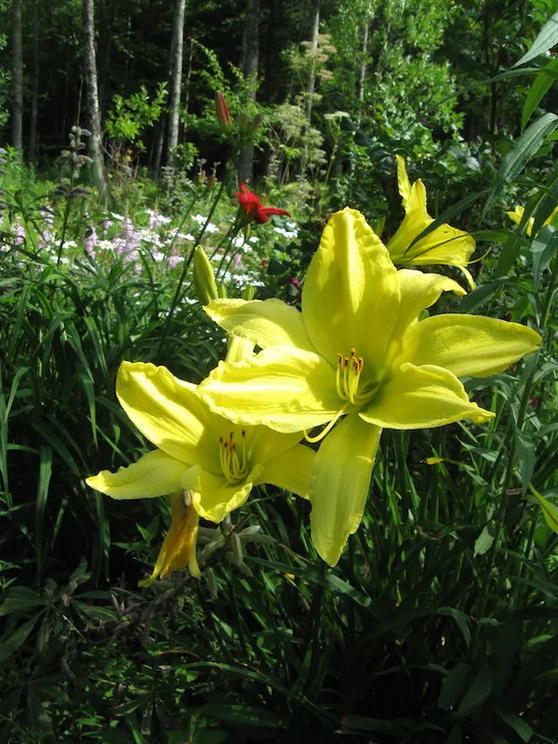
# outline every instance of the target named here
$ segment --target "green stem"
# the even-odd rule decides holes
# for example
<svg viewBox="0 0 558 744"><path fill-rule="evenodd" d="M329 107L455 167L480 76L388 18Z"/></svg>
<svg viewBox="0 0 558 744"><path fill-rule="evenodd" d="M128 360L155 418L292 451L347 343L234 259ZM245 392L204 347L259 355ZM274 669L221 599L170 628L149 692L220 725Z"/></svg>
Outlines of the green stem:
<svg viewBox="0 0 558 744"><path fill-rule="evenodd" d="M174 313L179 302L182 289L186 275L192 261L195 249L199 245L224 190L226 185L226 178L223 178L220 187L211 207L204 224L196 237L187 259L184 261L179 281L176 288L168 315L163 328L156 356L159 357L162 351ZM177 231L176 236L178 234L189 212L187 212ZM174 243L174 239L171 245L171 250Z"/></svg>

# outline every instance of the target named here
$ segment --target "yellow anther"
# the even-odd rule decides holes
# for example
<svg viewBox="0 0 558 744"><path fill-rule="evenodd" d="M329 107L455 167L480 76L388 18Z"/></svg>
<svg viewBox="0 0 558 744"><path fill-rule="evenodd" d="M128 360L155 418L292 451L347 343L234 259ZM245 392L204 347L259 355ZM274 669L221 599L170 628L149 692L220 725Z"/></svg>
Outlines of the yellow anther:
<svg viewBox="0 0 558 744"><path fill-rule="evenodd" d="M248 473L247 468L246 437L244 429L242 432L241 457L239 457L237 445L234 441L234 432L231 432L227 441L224 441L222 435L219 439L220 459L221 470L229 483L236 483L244 479Z"/></svg>
<svg viewBox="0 0 558 744"><path fill-rule="evenodd" d="M338 353L337 356L339 361L336 376L336 388L338 396L354 405L357 402L358 390L361 373L364 365L364 361L362 357L356 357L356 348L351 348L350 353L350 357L343 357L343 355Z"/></svg>

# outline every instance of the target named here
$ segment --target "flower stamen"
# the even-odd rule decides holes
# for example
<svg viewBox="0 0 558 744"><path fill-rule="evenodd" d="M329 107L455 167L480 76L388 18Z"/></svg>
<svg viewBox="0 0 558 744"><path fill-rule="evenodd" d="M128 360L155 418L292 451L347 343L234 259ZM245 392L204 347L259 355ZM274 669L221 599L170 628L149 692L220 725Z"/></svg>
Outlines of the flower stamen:
<svg viewBox="0 0 558 744"><path fill-rule="evenodd" d="M237 445L234 441L234 432L230 433L228 440L224 440L222 436L219 439L220 461L221 469L227 481L232 484L240 481L244 479L248 473L247 465L246 436L244 429L242 432L240 449L241 448L240 458Z"/></svg>
<svg viewBox="0 0 558 744"><path fill-rule="evenodd" d="M362 357L357 357L355 348L351 348L351 353L350 357L345 357L341 354L337 353L338 363L336 375L336 387L339 397L353 404L357 404L358 391L360 376L364 365L364 361Z"/></svg>

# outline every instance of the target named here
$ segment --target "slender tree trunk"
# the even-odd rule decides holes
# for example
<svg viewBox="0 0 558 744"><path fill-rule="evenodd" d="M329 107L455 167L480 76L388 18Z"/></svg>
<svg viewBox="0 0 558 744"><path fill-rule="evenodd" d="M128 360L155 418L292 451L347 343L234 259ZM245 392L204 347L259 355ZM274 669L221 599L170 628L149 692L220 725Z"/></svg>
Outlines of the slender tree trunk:
<svg viewBox="0 0 558 744"><path fill-rule="evenodd" d="M190 38L185 82L184 107L184 111L187 116L189 111L190 89L193 58L193 51L194 43L192 38ZM184 122L183 138L186 139L187 127L187 122Z"/></svg>
<svg viewBox="0 0 558 744"><path fill-rule="evenodd" d="M183 59L183 38L185 7L185 0L177 0L175 10L173 26L172 57L171 68L172 68L169 103L169 109L168 152L167 160L170 165L172 164L172 150L178 146L179 122Z"/></svg>
<svg viewBox="0 0 558 744"><path fill-rule="evenodd" d="M22 46L22 0L13 0L12 9L12 79L13 85L12 90L13 94L12 111L12 136L13 146L21 155L23 151L22 132L23 104L23 69Z"/></svg>
<svg viewBox="0 0 558 744"><path fill-rule="evenodd" d="M83 0L84 60L86 83L86 91L88 114L88 122L91 133L89 144L89 150L92 161L93 177L99 192L100 200L104 199L106 191L106 183L102 145L101 122L98 89L95 43L94 0Z"/></svg>
<svg viewBox="0 0 558 744"><path fill-rule="evenodd" d="M33 82L30 113L29 146L29 161L34 162L36 158L37 125L38 111L39 86L40 64L39 52L40 50L40 34L39 11L39 0L34 0L34 9L33 56Z"/></svg>
<svg viewBox="0 0 558 744"><path fill-rule="evenodd" d="M250 80L250 86L248 96L251 101L256 101L257 81L259 62L259 13L260 5L259 0L247 0L243 44L243 72ZM254 149L252 142L246 144L239 156L237 166L239 182L253 182L253 171Z"/></svg>
<svg viewBox="0 0 558 744"><path fill-rule="evenodd" d="M163 115L157 127L152 169L154 175L157 176L161 166L162 157L164 142L164 138L166 127L166 116Z"/></svg>
<svg viewBox="0 0 558 744"><path fill-rule="evenodd" d="M367 52L370 20L366 16L363 28L362 37L361 56L359 68L359 73L357 94L359 103L360 104L357 116L357 124L360 125L362 113L362 106L364 99L364 93L367 62Z"/></svg>
<svg viewBox="0 0 558 744"><path fill-rule="evenodd" d="M310 121L312 111L315 88L315 66L313 57L316 53L318 46L319 27L320 15L320 0L315 0L313 9L311 39L311 44L309 50L312 57L312 64L309 77L307 92L306 115L307 119Z"/></svg>

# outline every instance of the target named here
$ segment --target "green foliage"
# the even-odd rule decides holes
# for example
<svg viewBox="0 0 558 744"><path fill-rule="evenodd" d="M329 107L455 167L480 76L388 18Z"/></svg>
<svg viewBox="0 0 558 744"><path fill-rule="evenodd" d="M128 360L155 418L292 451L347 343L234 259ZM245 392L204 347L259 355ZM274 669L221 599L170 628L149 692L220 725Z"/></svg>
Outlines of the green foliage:
<svg viewBox="0 0 558 744"><path fill-rule="evenodd" d="M279 101L248 103L251 83L206 40L219 30L206 25L195 44L191 110L183 118L195 140L180 146L167 192L131 173L125 189L113 186L111 212L103 212L81 181L86 172L78 131L48 180L41 180L8 149L0 178L0 507L0 742L23 744L48 741L157 742L405 742L412 744L558 742L557 696L558 537L552 523L558 503L558 357L557 353L558 239L553 213L558 204L558 170L555 161L555 58L540 59L530 72L486 82L519 61L528 47L547 52L536 35L556 8L552 2L467 4L348 0L324 11L322 28L337 51L322 64L326 74L309 123L302 95L312 60L299 58L300 79ZM224 354L224 339L195 300L189 260L198 243L210 258L220 291L238 297L246 283L259 299L281 296L297 305L301 279L318 242L327 212L346 205L361 207L380 233L392 234L402 214L394 176L394 153L405 155L411 179L424 178L435 226L448 221L474 231L483 260L471 267L479 286L463 299L443 299L432 311L476 312L529 324L544 333L540 353L488 379L465 381L467 391L497 415L489 426L455 425L426 432L385 432L362 526L334 570L318 562L308 531L310 504L270 487L258 489L244 508L220 526L201 525L198 552L203 580L178 573L142 592L135 587L155 560L170 514L165 499L116 502L87 490L83 478L103 468L116 469L137 459L147 446L124 414L114 395L115 374L122 359L164 363L178 376L198 383ZM222 169L194 160L199 153L225 160L212 104L215 89L225 92L232 116L264 114L257 144L270 155L263 202L288 208L293 218L239 229L232 164ZM166 92L161 86L154 99L130 78L117 94L106 132L124 148L148 146L149 130L161 115ZM133 35L143 5L114 3L116 61L142 48ZM60 65L77 57L79 2L67 2L44 10L65 32ZM363 98L357 96L363 18L371 24ZM285 21L303 27L302 11L287 3ZM526 207L518 226L504 215L517 204ZM192 11L196 20L220 9L212 2ZM171 7L152 6L168 31ZM161 50L149 36L154 58L165 64ZM454 97L456 85L475 86Z"/></svg>
<svg viewBox="0 0 558 744"><path fill-rule="evenodd" d="M158 122L164 109L168 93L165 83L159 83L155 96L151 98L146 88L143 84L139 91L126 98L118 94L113 97L113 109L108 112L105 119L104 126L110 140L114 140L120 148L127 143L144 151L145 146L141 138L144 132Z"/></svg>

